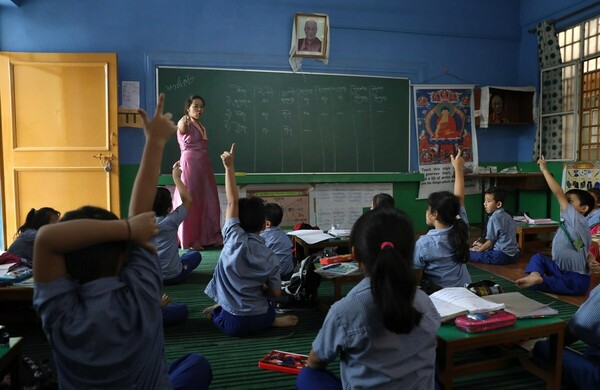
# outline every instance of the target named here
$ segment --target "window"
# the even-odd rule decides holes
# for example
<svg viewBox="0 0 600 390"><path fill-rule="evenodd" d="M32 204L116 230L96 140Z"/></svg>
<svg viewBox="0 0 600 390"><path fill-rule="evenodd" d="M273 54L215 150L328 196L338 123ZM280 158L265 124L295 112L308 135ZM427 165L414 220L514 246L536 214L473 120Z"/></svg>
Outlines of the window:
<svg viewBox="0 0 600 390"><path fill-rule="evenodd" d="M562 149L556 160L579 160L583 161L600 160L600 137L598 112L600 105L600 16L557 33L560 50L561 65L549 68L542 69L541 82L541 88L551 89L552 84L560 80L560 85L562 100L555 100L553 104L542 104L541 113L542 126L546 124L558 124L557 130L562 132Z"/></svg>

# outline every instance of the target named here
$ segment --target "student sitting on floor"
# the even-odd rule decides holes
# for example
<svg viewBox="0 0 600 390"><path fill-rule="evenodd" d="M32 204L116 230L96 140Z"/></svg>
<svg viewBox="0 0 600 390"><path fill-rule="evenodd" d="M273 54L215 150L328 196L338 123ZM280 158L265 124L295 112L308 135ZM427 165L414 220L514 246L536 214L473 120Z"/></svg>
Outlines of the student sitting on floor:
<svg viewBox="0 0 600 390"><path fill-rule="evenodd" d="M396 208L377 208L362 215L355 223L350 236L353 257L360 265L366 276L346 296L332 305L312 345L307 366L299 372L296 384L298 389L386 388L391 389L433 389L435 379L436 333L440 325L440 317L429 297L418 288L411 269L411 260L414 253L414 234L411 221L406 214ZM325 368L328 364L335 361L341 355L340 364L341 380Z"/></svg>
<svg viewBox="0 0 600 390"><path fill-rule="evenodd" d="M157 389L184 388L207 389L212 377L210 364L199 354L189 354L173 362L167 370L165 359L163 328L159 303L162 292L162 276L156 250L149 240L158 232L155 213L151 211L165 143L177 131L170 114L163 115L164 95L160 94L155 116L150 121L144 110L138 110L143 120L146 140L139 170L133 187L128 220L120 220L112 212L96 207L88 206L66 213L59 223L46 225L40 229L36 238L34 254L34 292L33 303L41 319L43 329L52 347L60 389Z"/></svg>
<svg viewBox="0 0 600 390"><path fill-rule="evenodd" d="M543 156L537 161L549 187L559 203L561 222L552 242L552 260L538 253L532 256L525 270L528 275L515 281L517 286L523 288L529 288L541 291L569 295L584 295L588 292L590 285L589 266L593 259L593 255L588 256L591 240L590 231L585 216L594 208L594 198L587 191L578 189L569 190L565 195L561 187L548 170L546 161Z"/></svg>
<svg viewBox="0 0 600 390"><path fill-rule="evenodd" d="M470 261L475 262L500 265L513 263L517 261L519 256L519 249L516 237L516 223L512 216L503 209L503 205L505 198L505 194L504 190L495 187L487 190L484 196L484 207L486 212L489 216L486 228L485 242L483 243L476 241L471 248L470 257Z"/></svg>
<svg viewBox="0 0 600 390"><path fill-rule="evenodd" d="M391 195L384 193L379 193L375 195L372 197L371 210L372 210L378 207L395 207L395 203L394 199Z"/></svg>
<svg viewBox="0 0 600 390"><path fill-rule="evenodd" d="M443 287L463 287L472 281L466 266L469 258L469 247L468 242L469 230L467 217L464 205L464 176L463 172L464 162L460 149L456 155L450 158L455 171L454 194L447 191L435 192L428 197L428 205L425 215L427 225L433 227L426 235L422 235L417 241L415 246L414 265L418 267L423 267L423 276L422 287L427 287L426 290L432 290L428 285Z"/></svg>
<svg viewBox="0 0 600 390"><path fill-rule="evenodd" d="M31 262L33 259L33 251L35 238L39 229L45 225L58 222L61 213L49 207L43 207L37 210L32 208L28 213L24 224L18 228L15 240L6 251L24 260L31 266Z"/></svg>
<svg viewBox="0 0 600 390"><path fill-rule="evenodd" d="M275 309L267 295L277 298L281 295L281 281L279 273L279 259L265 244L259 234L265 224L265 209L263 200L257 197L238 199L238 191L235 178L234 163L234 144L229 152L225 151L221 156L225 170L225 184L227 200L226 221L223 229L224 245L212 277L204 292L217 303L203 310L205 316L227 335L238 336L249 335L273 327L287 327L296 325L299 318L291 315L276 317Z"/></svg>
<svg viewBox="0 0 600 390"><path fill-rule="evenodd" d="M265 203L265 229L259 234L264 240L266 246L272 250L279 259L280 271L280 276L282 281L289 281L294 271L295 263L293 253L292 255L293 244L290 238L279 226L283 218L283 210L280 205L273 203Z"/></svg>
<svg viewBox="0 0 600 390"><path fill-rule="evenodd" d="M577 311L569 322L565 336L565 346L580 340L588 344L588 348L581 354L569 348L564 348L562 358L562 384L569 389L579 389L583 390L600 388L600 286L596 286L591 292L589 297ZM549 359L549 341L540 341L535 344L533 351L534 362L543 367L547 367Z"/></svg>
<svg viewBox="0 0 600 390"><path fill-rule="evenodd" d="M172 198L171 193L166 187L158 187L154 198L153 209L157 216L157 220L159 228L159 234L153 239L157 248L163 276L163 285L171 285L181 283L187 279L194 269L196 269L200 263L202 258L199 251L190 250L180 257L177 232L180 225L187 215L188 211L192 206L192 198L184 183L181 181L182 172L179 161L173 165L172 172L173 179L181 198L182 204L178 206L175 210L172 210Z"/></svg>

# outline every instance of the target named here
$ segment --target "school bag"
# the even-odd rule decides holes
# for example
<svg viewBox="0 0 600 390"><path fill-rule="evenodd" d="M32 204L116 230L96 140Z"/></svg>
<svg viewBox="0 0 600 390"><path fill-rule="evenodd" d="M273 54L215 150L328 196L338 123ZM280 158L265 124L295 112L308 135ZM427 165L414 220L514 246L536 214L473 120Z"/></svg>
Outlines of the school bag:
<svg viewBox="0 0 600 390"><path fill-rule="evenodd" d="M317 299L317 294L320 283L320 277L315 271L314 261L317 260L317 256L311 255L301 261L297 272L293 274L289 281L282 281L282 291L287 296L287 300L289 304L299 303L309 305L315 304Z"/></svg>

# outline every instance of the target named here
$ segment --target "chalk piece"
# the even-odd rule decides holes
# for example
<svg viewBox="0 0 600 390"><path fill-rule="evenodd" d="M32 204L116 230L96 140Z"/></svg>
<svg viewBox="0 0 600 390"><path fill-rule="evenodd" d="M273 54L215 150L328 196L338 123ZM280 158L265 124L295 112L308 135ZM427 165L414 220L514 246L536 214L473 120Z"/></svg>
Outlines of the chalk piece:
<svg viewBox="0 0 600 390"><path fill-rule="evenodd" d="M245 172L235 172L235 176L246 176L247 173Z"/></svg>

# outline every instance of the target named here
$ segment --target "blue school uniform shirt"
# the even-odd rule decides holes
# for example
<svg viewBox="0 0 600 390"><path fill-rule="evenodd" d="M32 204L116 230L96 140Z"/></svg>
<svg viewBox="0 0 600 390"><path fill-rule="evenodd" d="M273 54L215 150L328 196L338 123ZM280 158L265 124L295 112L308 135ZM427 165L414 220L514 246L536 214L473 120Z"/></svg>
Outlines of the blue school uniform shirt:
<svg viewBox="0 0 600 390"><path fill-rule="evenodd" d="M177 238L178 227L187 215L187 210L182 204L170 213L165 216L158 216L157 220L159 231L158 235L154 239L154 243L157 249L162 273L164 279L171 279L180 275L183 268L179 254L178 236Z"/></svg>
<svg viewBox="0 0 600 390"><path fill-rule="evenodd" d="M518 244L516 238L516 232L517 224L511 215L506 212L503 208L499 208L492 213L488 220L485 240L494 241L492 250L500 251L509 256L515 256L519 251Z"/></svg>
<svg viewBox="0 0 600 390"><path fill-rule="evenodd" d="M584 216L579 213L570 203L560 214L561 221L573 240L581 239L585 246L580 250L577 251L561 227L558 228L552 242L552 258L561 270L566 271L571 271L583 274L590 274L587 265L587 256L591 243L591 236L588 224Z"/></svg>
<svg viewBox="0 0 600 390"><path fill-rule="evenodd" d="M294 261L292 252L293 244L291 240L283 230L278 226L272 226L261 232L260 235L264 240L266 246L272 250L279 259L280 269L280 275L287 275L293 272L294 266Z"/></svg>
<svg viewBox="0 0 600 390"><path fill-rule="evenodd" d="M450 232L453 227L442 229L430 229L427 234L420 236L415 245L414 265L423 268L424 279L425 278L438 285L444 287L462 287L467 283L471 283L471 278L465 263L460 262L456 258L456 252L450 243L449 236ZM468 225L468 219L464 207L460 208L459 215Z"/></svg>
<svg viewBox="0 0 600 390"><path fill-rule="evenodd" d="M577 311L568 324L569 331L590 346L593 347L593 351L586 351L586 353L592 353L597 356L600 356L600 286L596 286L590 293L589 297Z"/></svg>
<svg viewBox="0 0 600 390"><path fill-rule="evenodd" d="M269 303L262 290L263 284L267 284L269 289L276 290L281 288L281 282L279 270L279 260L271 250L265 246L264 241L259 234L245 232L240 225L239 218L235 217L228 220L222 230L224 241L224 245L212 277L204 292L225 310L233 315L248 316L261 315L267 312Z"/></svg>
<svg viewBox="0 0 600 390"><path fill-rule="evenodd" d="M9 247L6 251L20 258L26 259L32 262L33 258L33 250L35 238L37 234L38 230L36 229L27 229L21 233Z"/></svg>
<svg viewBox="0 0 600 390"><path fill-rule="evenodd" d="M595 209L590 213L586 216L586 218L587 222L590 229L596 225L600 223L600 209Z"/></svg>
<svg viewBox="0 0 600 390"><path fill-rule="evenodd" d="M381 316L374 302L370 285L370 278L366 277L351 290L348 295L332 305L318 334L312 344L312 349L321 361L330 363L336 360L337 356L341 354L340 371L343 388L411 389L434 389L436 345L436 333L440 325L440 316L428 296L418 288L412 303L415 309L423 314L420 323L407 334L396 334L385 329Z"/></svg>
<svg viewBox="0 0 600 390"><path fill-rule="evenodd" d="M95 388L134 389L171 389L166 367L161 309L159 303L162 292L162 279L157 255L139 247L133 247L129 262L122 270L119 276L102 278L80 285L74 279L65 277L46 283L35 283L33 304L41 318L43 329L52 347L60 389L90 389Z"/></svg>

